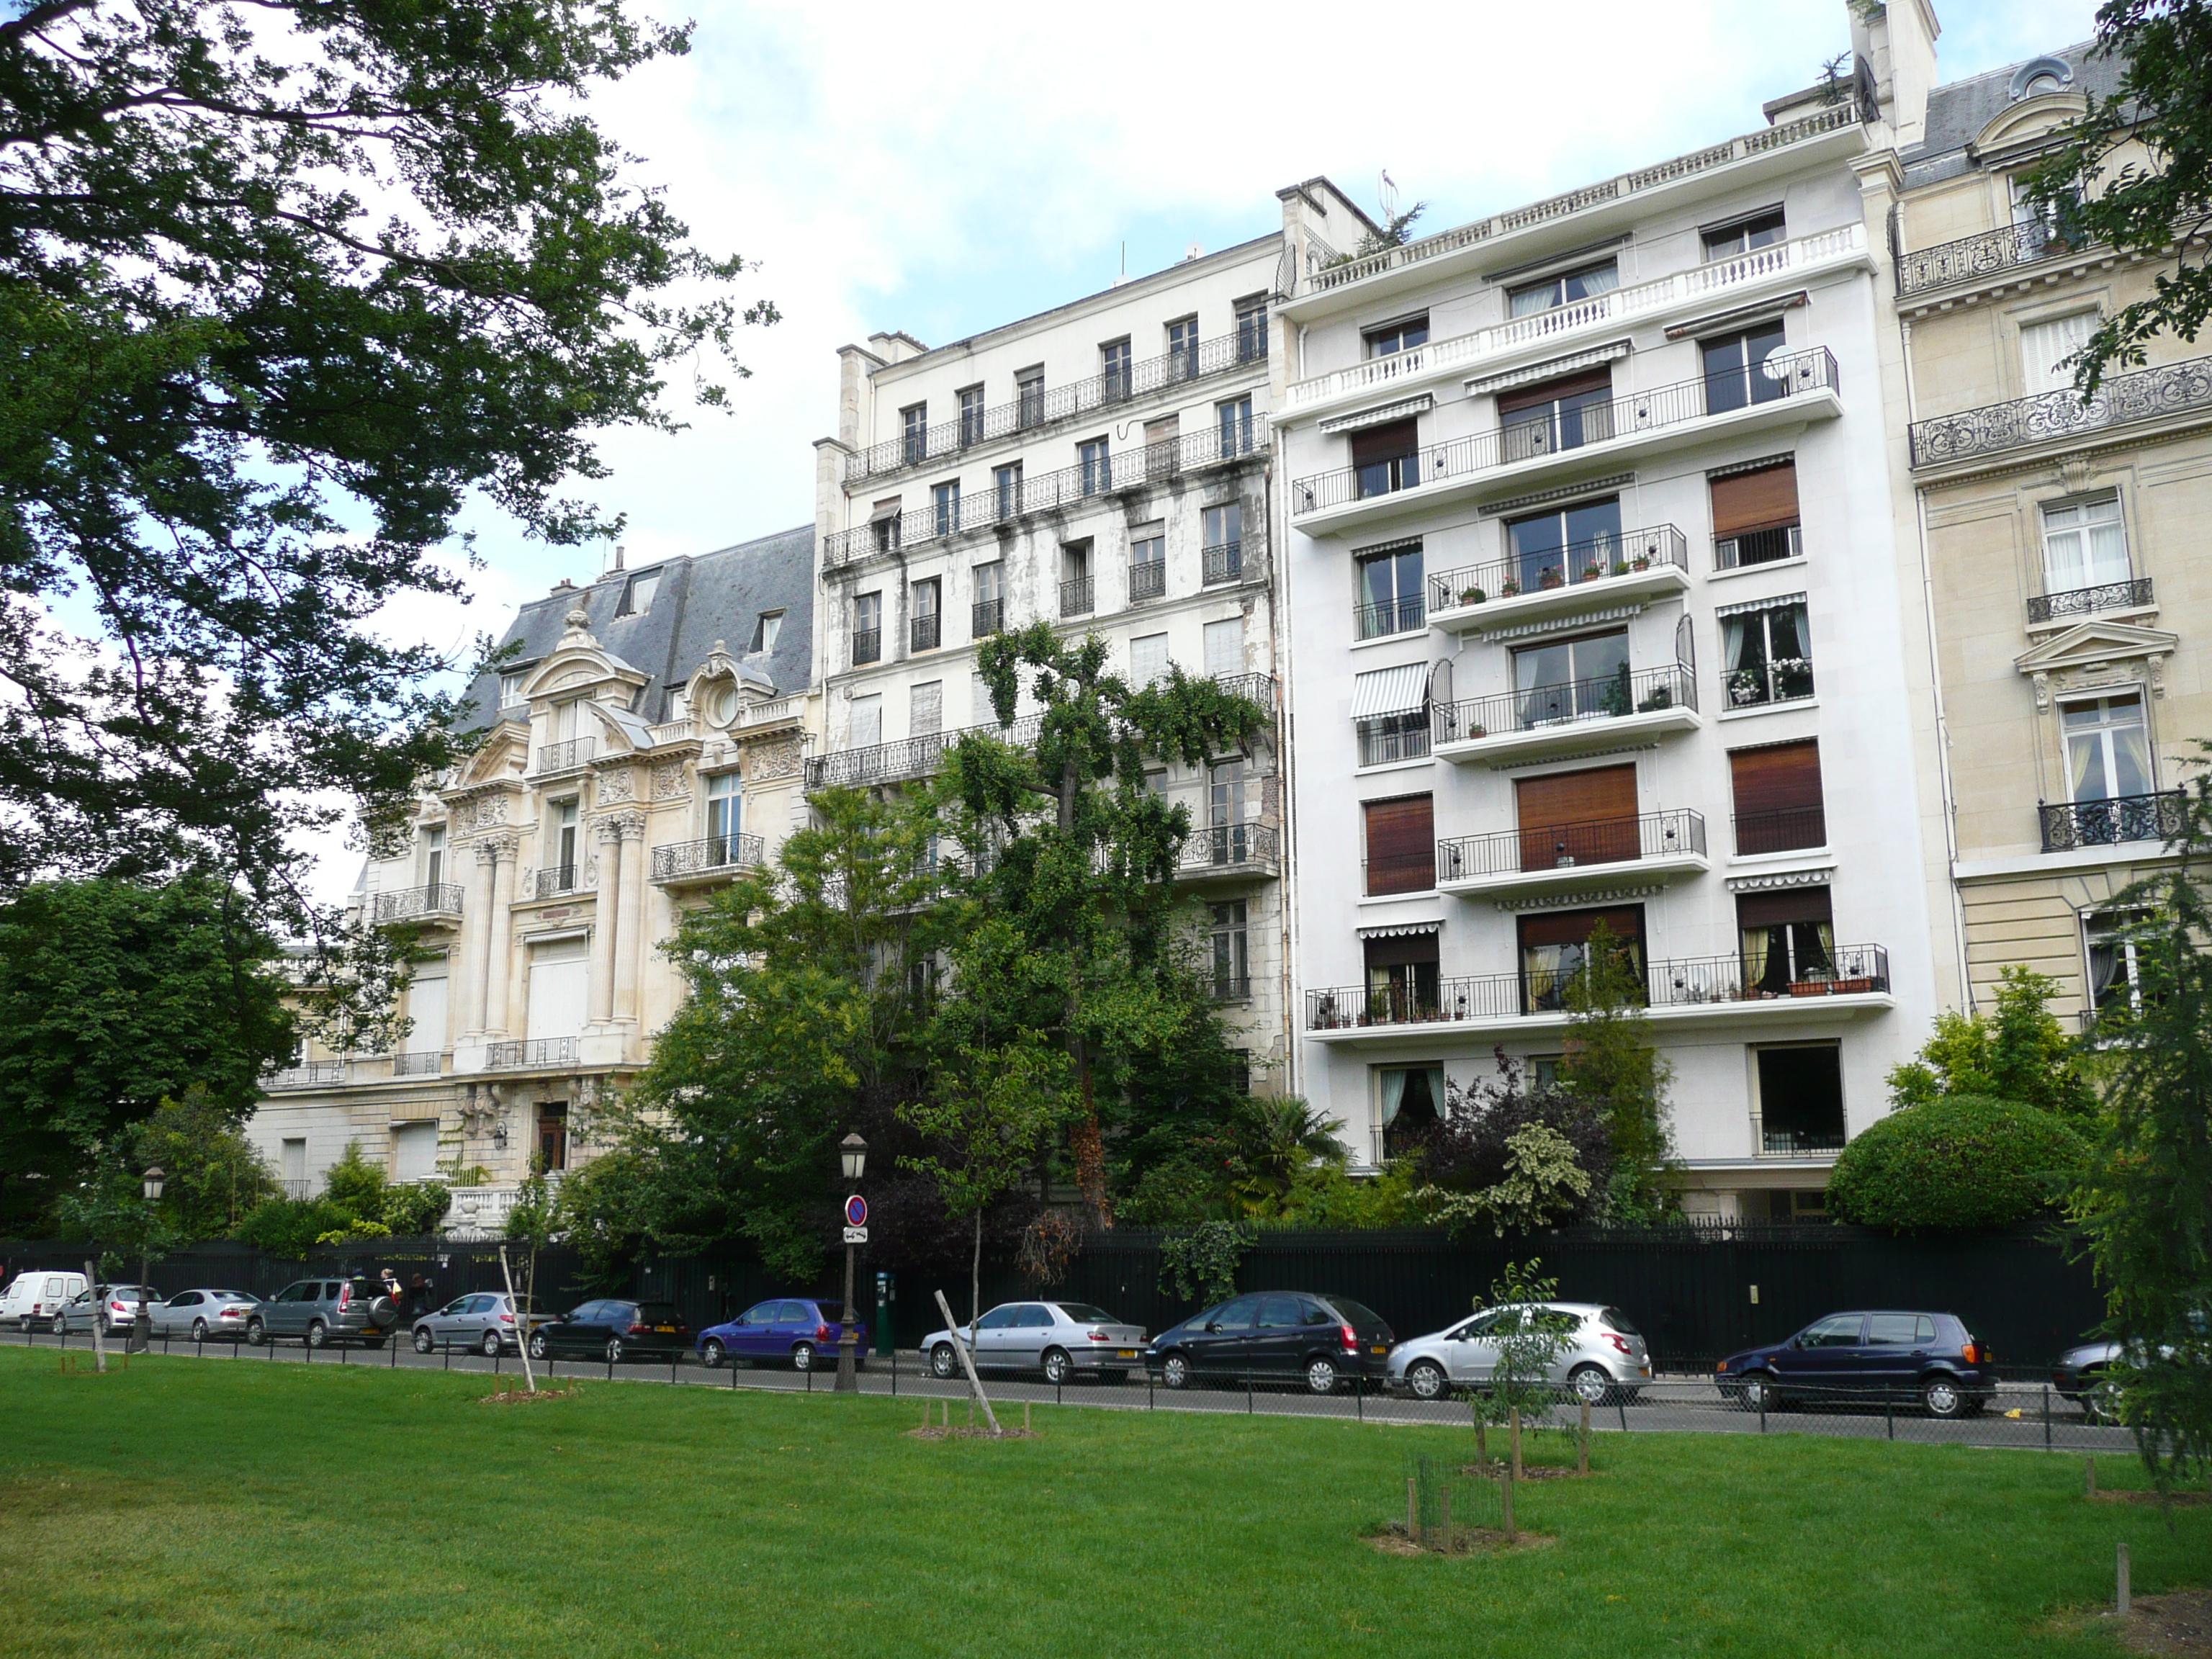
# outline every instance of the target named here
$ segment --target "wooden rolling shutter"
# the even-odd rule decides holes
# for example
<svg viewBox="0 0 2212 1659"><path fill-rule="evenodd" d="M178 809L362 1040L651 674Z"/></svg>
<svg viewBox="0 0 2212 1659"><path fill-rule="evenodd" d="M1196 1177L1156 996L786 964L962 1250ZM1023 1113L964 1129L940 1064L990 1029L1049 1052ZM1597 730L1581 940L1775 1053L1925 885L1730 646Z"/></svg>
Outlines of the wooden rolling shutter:
<svg viewBox="0 0 2212 1659"><path fill-rule="evenodd" d="M1407 419L1358 431L1351 434L1352 464L1356 467L1377 465L1413 454L1418 448L1418 427L1416 420Z"/></svg>
<svg viewBox="0 0 2212 1659"><path fill-rule="evenodd" d="M1794 459L1772 466L1711 480L1710 486L1714 538L1726 539L1754 531L1798 524L1799 510Z"/></svg>
<svg viewBox="0 0 2212 1659"><path fill-rule="evenodd" d="M1730 751L1737 847L1740 856L1826 844L1824 801L1816 739Z"/></svg>
<svg viewBox="0 0 2212 1659"><path fill-rule="evenodd" d="M1631 942L1640 954L1643 937L1643 907L1625 907L1522 915L1519 920L1520 943L1523 947L1584 944L1601 921L1616 939Z"/></svg>
<svg viewBox="0 0 2212 1659"><path fill-rule="evenodd" d="M1595 371L1568 376L1499 393L1498 408L1501 415L1550 404L1558 400L1595 391L1611 391L1610 369L1602 368Z"/></svg>
<svg viewBox="0 0 2212 1659"><path fill-rule="evenodd" d="M1521 834L1521 866L1524 871L1553 867L1567 860L1577 864L1631 860L1638 856L1636 768L1629 764L1516 781L1516 788L1517 818Z"/></svg>
<svg viewBox="0 0 2212 1659"><path fill-rule="evenodd" d="M1438 937L1436 932L1428 932L1363 940L1364 966L1371 971L1392 967L1434 963L1438 961Z"/></svg>
<svg viewBox="0 0 2212 1659"><path fill-rule="evenodd" d="M1739 928L1748 930L1796 922L1820 922L1832 921L1829 888L1821 885L1738 895L1737 902Z"/></svg>
<svg viewBox="0 0 2212 1659"><path fill-rule="evenodd" d="M1426 794L1365 804L1367 858L1367 893L1374 895L1425 890L1436 885L1432 798Z"/></svg>

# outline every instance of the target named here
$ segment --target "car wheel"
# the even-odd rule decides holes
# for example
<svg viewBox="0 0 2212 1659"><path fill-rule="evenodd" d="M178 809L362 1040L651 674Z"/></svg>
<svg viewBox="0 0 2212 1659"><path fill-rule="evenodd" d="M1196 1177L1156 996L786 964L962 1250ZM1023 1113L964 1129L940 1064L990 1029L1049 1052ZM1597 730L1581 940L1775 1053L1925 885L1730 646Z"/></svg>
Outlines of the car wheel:
<svg viewBox="0 0 2212 1659"><path fill-rule="evenodd" d="M1316 1357L1307 1363L1304 1374L1308 1388L1313 1395L1326 1395L1334 1393L1340 1383L1340 1372L1335 1362L1326 1357Z"/></svg>
<svg viewBox="0 0 2212 1659"><path fill-rule="evenodd" d="M791 1357L793 1370L805 1373L814 1368L815 1349L811 1344L803 1342L794 1345Z"/></svg>
<svg viewBox="0 0 2212 1659"><path fill-rule="evenodd" d="M1405 1376L1408 1388L1414 1396L1424 1401L1435 1401L1444 1397L1448 1391L1449 1382L1443 1369L1433 1360L1423 1359L1415 1362L1407 1369Z"/></svg>
<svg viewBox="0 0 2212 1659"><path fill-rule="evenodd" d="M545 1337L541 1334L533 1333L530 1339L529 1350L532 1358L542 1360L547 1357L548 1346Z"/></svg>
<svg viewBox="0 0 2212 1659"><path fill-rule="evenodd" d="M1747 1411L1754 1412L1778 1409L1778 1401L1772 1376L1764 1372L1749 1372L1742 1377L1739 1399L1741 1407Z"/></svg>
<svg viewBox="0 0 2212 1659"><path fill-rule="evenodd" d="M1046 1381L1056 1386L1063 1384L1070 1379L1073 1368L1070 1357L1064 1351L1056 1348L1048 1350L1042 1357L1042 1368Z"/></svg>
<svg viewBox="0 0 2212 1659"><path fill-rule="evenodd" d="M1571 1387L1580 1400L1592 1407L1610 1403L1614 1391L1612 1378L1601 1367L1595 1364L1585 1364L1575 1369L1571 1374L1569 1381Z"/></svg>
<svg viewBox="0 0 2212 1659"><path fill-rule="evenodd" d="M724 1357L723 1345L717 1340L708 1339L701 1345L700 1356L702 1363L707 1369L714 1370L720 1368Z"/></svg>
<svg viewBox="0 0 2212 1659"><path fill-rule="evenodd" d="M191 1333L192 1340L196 1343L204 1343L210 1333L204 1318L196 1318L193 1322Z"/></svg>
<svg viewBox="0 0 2212 1659"><path fill-rule="evenodd" d="M957 1368L957 1354L950 1343L939 1343L933 1348L930 1357L930 1365L933 1375L940 1379L950 1379L955 1375Z"/></svg>
<svg viewBox="0 0 2212 1659"><path fill-rule="evenodd" d="M435 1345L434 1339L428 1328L417 1328L412 1334L412 1346L418 1354L428 1355L432 1352Z"/></svg>
<svg viewBox="0 0 2212 1659"><path fill-rule="evenodd" d="M1924 1410L1932 1418L1946 1419L1955 1419L1966 1414L1967 1397L1956 1380L1948 1376L1936 1376L1925 1381L1922 1389L1922 1399Z"/></svg>
<svg viewBox="0 0 2212 1659"><path fill-rule="evenodd" d="M492 1329L483 1332L480 1345L482 1352L487 1357L497 1357L503 1352L503 1342L499 1334Z"/></svg>
<svg viewBox="0 0 2212 1659"><path fill-rule="evenodd" d="M621 1363L623 1358L623 1345L619 1338L611 1338L606 1344L605 1354L607 1361L611 1364Z"/></svg>
<svg viewBox="0 0 2212 1659"><path fill-rule="evenodd" d="M328 1334L326 1328L321 1321L318 1320L311 1322L306 1334L306 1345L312 1348L321 1348L326 1344Z"/></svg>
<svg viewBox="0 0 2212 1659"><path fill-rule="evenodd" d="M1171 1389L1180 1390L1188 1386L1192 1379L1192 1372L1187 1356L1178 1352L1165 1357L1161 1364L1161 1376L1164 1385Z"/></svg>
<svg viewBox="0 0 2212 1659"><path fill-rule="evenodd" d="M252 1318L248 1321L246 1329L246 1340L250 1346L262 1346L266 1340L266 1329L263 1321L258 1318Z"/></svg>

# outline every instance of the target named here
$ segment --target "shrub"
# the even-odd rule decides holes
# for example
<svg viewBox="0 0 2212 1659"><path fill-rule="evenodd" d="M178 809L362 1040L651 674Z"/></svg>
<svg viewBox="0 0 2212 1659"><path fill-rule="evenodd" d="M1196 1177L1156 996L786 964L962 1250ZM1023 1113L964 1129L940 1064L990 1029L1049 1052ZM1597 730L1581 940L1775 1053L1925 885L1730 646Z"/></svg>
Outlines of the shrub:
<svg viewBox="0 0 2212 1659"><path fill-rule="evenodd" d="M451 1207L452 1194L444 1183L434 1181L387 1186L381 1196L381 1220L395 1236L415 1237L431 1235Z"/></svg>
<svg viewBox="0 0 2212 1659"><path fill-rule="evenodd" d="M2062 1117L2023 1103L1991 1096L1948 1096L1893 1113L1865 1130L1845 1147L1832 1172L1827 1187L1830 1211L1839 1219L1895 1232L1956 1231L2004 1226L2027 1219L2054 1207L2080 1172L2087 1148L2080 1133Z"/></svg>

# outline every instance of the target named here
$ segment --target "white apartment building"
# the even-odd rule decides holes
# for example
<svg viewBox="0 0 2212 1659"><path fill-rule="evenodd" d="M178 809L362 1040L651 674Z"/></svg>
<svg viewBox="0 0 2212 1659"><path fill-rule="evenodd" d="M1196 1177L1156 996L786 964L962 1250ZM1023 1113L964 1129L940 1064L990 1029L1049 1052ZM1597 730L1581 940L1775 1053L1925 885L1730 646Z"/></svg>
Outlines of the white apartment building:
<svg viewBox="0 0 2212 1659"><path fill-rule="evenodd" d="M1565 1046L1564 991L1598 924L1630 940L1645 973L1694 1214L1771 1218L1814 1211L1837 1149L1887 1108L1884 1075L1924 1037L1936 999L1912 747L1911 631L1893 518L1885 395L1897 362L1888 239L1863 216L1860 167L1897 143L1935 22L1914 0L1854 16L1858 82L1777 100L1760 130L1365 258L1342 258L1372 227L1326 179L1282 191L1291 292L1277 301L1276 400L1299 865L1293 944L1300 976L1297 1087L1342 1124L1355 1158L1378 1160L1441 1103L1445 1079L1487 1074L1498 1048L1545 1072Z"/></svg>
<svg viewBox="0 0 2212 1659"><path fill-rule="evenodd" d="M998 726L974 668L979 641L1043 619L1073 637L1095 631L1110 643L1119 668L1140 683L1176 664L1277 708L1277 541L1270 526L1269 300L1278 283L1281 240L1273 235L1178 264L960 342L932 349L900 332L842 349L839 431L817 443L820 605L815 654L824 702L825 745L807 764L807 787L894 787L928 777L963 728ZM1212 986L1247 1055L1254 1089L1279 1090L1288 1074L1290 1034L1281 744L1273 740L1193 769L1164 768L1158 787L1189 807L1193 828L1178 878L1200 890Z"/></svg>

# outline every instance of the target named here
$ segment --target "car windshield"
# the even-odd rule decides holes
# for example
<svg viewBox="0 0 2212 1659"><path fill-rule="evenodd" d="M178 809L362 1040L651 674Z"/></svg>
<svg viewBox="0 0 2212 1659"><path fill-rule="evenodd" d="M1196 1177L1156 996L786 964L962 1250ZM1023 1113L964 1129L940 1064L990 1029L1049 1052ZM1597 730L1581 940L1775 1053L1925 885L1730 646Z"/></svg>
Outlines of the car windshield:
<svg viewBox="0 0 2212 1659"><path fill-rule="evenodd" d="M1056 1304L1069 1320L1079 1324L1109 1324L1120 1322L1104 1310L1090 1304L1064 1303Z"/></svg>
<svg viewBox="0 0 2212 1659"><path fill-rule="evenodd" d="M1330 1304L1346 1321L1354 1326L1381 1327L1386 1322L1376 1314L1362 1304L1346 1298L1333 1297L1329 1298Z"/></svg>
<svg viewBox="0 0 2212 1659"><path fill-rule="evenodd" d="M637 1318L640 1322L650 1324L676 1324L681 1322L678 1311L674 1304L663 1302L651 1302L637 1304Z"/></svg>

